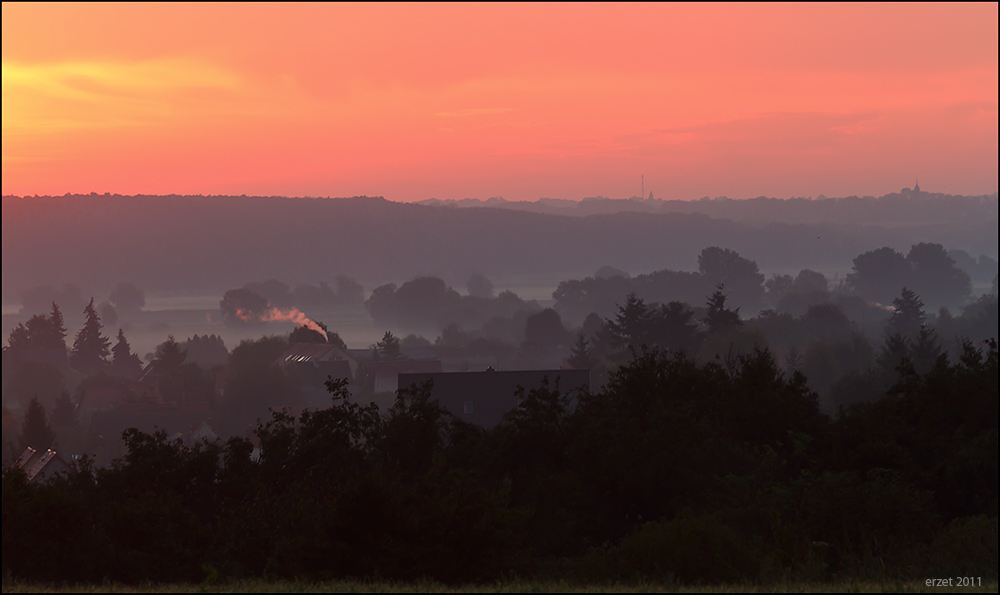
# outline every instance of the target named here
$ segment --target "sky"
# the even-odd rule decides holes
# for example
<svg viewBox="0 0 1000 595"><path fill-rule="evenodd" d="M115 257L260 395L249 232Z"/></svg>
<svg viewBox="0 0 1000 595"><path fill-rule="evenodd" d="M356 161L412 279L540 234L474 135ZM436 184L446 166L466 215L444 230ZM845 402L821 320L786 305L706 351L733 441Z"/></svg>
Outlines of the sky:
<svg viewBox="0 0 1000 595"><path fill-rule="evenodd" d="M919 182L923 190L956 194L989 194L998 188L998 4L461 4L66 4L2 3L2 190L4 195L84 193L324 196L383 196L391 201L503 197L509 200L616 198L653 193L655 198L882 195Z"/></svg>

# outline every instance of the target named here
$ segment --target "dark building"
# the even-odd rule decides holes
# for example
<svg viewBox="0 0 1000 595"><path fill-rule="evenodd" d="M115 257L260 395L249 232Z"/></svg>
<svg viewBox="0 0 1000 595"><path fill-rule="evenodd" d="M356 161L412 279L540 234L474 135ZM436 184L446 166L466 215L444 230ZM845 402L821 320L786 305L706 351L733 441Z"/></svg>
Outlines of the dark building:
<svg viewBox="0 0 1000 595"><path fill-rule="evenodd" d="M402 373L398 375L399 388L407 388L414 384L420 386L429 380L433 382L431 398L436 400L457 418L484 427L490 427L498 423L504 414L518 406L518 389L523 387L525 395L530 390L540 388L547 378L550 389L556 389L574 399L579 392L590 392L590 370L557 370L550 370L454 372L448 373Z"/></svg>

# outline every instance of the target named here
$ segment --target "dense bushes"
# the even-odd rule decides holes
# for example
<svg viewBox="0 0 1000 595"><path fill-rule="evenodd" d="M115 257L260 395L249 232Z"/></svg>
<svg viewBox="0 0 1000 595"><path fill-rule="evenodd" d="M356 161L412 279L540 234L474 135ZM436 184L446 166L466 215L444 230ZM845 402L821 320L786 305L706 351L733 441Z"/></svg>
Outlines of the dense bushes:
<svg viewBox="0 0 1000 595"><path fill-rule="evenodd" d="M868 576L926 578L928 572L996 577L997 529L997 346L993 341L983 350L968 346L958 364L942 358L923 376L903 364L893 388L873 402L849 407L834 421L823 414L801 374L783 375L767 351L701 364L685 356L644 350L612 374L602 391L572 399L550 385L528 392L497 427L486 430L463 424L429 399L428 387L410 387L387 413L351 402L341 382L328 382L333 406L294 418L280 411L257 427L255 443L243 438L186 448L160 434L125 433L129 453L107 469L92 469L85 460L72 475L46 484L28 484L22 471L6 470L3 477L3 572L18 579L57 581L197 581L214 572L224 578L260 576L331 578L433 579L448 582L491 580L512 572L594 581L668 579L689 583Z"/></svg>

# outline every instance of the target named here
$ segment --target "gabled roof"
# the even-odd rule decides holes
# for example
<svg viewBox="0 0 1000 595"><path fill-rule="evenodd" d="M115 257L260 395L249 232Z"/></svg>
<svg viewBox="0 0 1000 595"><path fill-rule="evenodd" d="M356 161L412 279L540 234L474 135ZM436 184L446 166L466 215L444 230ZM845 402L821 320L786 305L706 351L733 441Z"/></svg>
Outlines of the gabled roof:
<svg viewBox="0 0 1000 595"><path fill-rule="evenodd" d="M278 361L279 365L296 362L347 360L353 359L348 354L336 346L331 344L323 343L297 343L290 346Z"/></svg>
<svg viewBox="0 0 1000 595"><path fill-rule="evenodd" d="M14 464L14 467L21 469L25 472L27 481L30 483L36 480L40 481L53 474L70 470L70 465L51 449L41 452L31 447L27 447Z"/></svg>
<svg viewBox="0 0 1000 595"><path fill-rule="evenodd" d="M352 378L357 375L358 361L345 351L334 345L323 343L297 343L290 346L288 350L275 362L281 367L285 367L310 363L318 364L337 362L348 362L349 375L342 374L339 367L335 377L347 377Z"/></svg>

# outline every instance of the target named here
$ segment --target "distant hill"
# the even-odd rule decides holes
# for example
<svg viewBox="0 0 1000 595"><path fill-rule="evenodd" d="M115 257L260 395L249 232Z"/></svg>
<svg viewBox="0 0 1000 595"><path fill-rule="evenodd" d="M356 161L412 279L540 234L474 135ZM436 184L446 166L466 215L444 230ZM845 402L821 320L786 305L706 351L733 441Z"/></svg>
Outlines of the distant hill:
<svg viewBox="0 0 1000 595"><path fill-rule="evenodd" d="M198 294L219 293L250 281L276 278L291 284L332 280L339 273L357 278L367 290L386 282L400 283L418 274L435 274L460 287L473 272L483 273L499 286L519 280L550 282L589 275L605 264L635 273L663 269L697 270L697 254L708 245L731 248L756 261L763 271L800 269L847 270L858 253L887 245L905 252L915 242L930 241L997 259L997 195L968 197L906 192L878 198L709 200L689 202L588 200L570 205L543 200L533 203L514 203L498 200L472 208L396 203L379 198L314 199L273 197L68 195L60 197L2 197L2 275L4 300L15 301L22 290L39 285L79 284L85 291L104 296L118 281L131 281L147 291Z"/></svg>
<svg viewBox="0 0 1000 595"><path fill-rule="evenodd" d="M801 223L875 225L887 227L955 222L982 217L995 220L997 216L997 194L974 196L958 196L905 189L881 197L805 198L782 199L763 197L736 200L725 197L708 198L693 201L633 198L627 199L613 199L605 197L586 198L580 201L544 198L534 201L507 201L502 198L449 200L429 199L417 203L430 206L507 209L549 214L576 216L630 212L658 214L675 213L700 214L756 225L775 223L797 224Z"/></svg>

